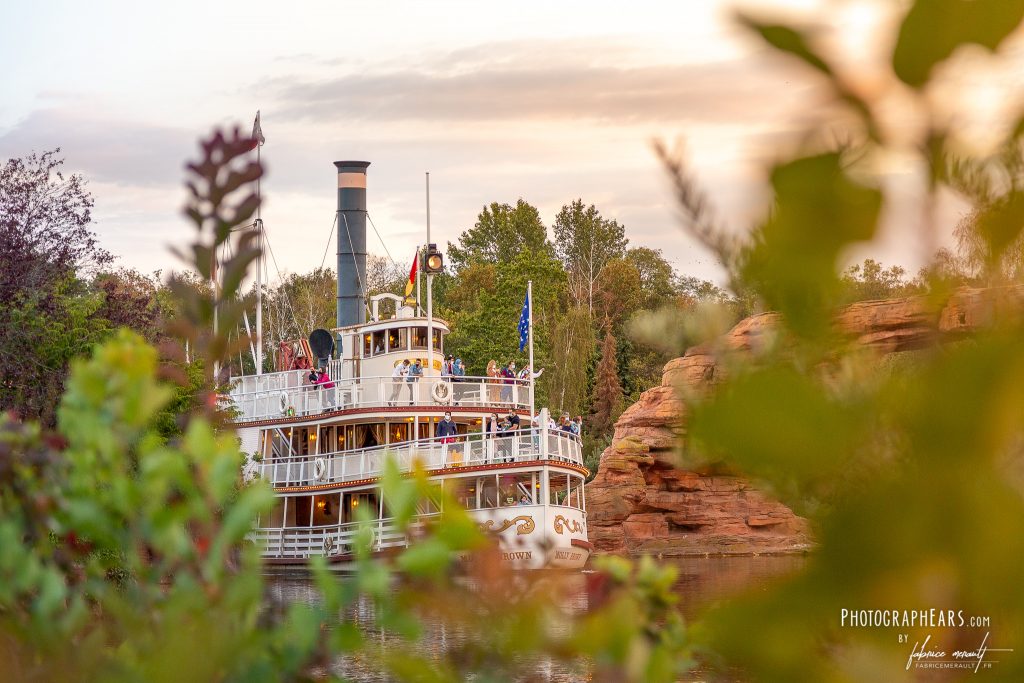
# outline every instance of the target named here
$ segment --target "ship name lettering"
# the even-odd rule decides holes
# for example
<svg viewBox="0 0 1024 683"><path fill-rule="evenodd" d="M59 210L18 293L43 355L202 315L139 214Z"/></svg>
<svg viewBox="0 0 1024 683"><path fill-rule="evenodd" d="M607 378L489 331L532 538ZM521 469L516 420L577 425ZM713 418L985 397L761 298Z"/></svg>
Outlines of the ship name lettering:
<svg viewBox="0 0 1024 683"><path fill-rule="evenodd" d="M502 553L502 560L527 560L532 559L532 551L517 551L513 552L506 552Z"/></svg>

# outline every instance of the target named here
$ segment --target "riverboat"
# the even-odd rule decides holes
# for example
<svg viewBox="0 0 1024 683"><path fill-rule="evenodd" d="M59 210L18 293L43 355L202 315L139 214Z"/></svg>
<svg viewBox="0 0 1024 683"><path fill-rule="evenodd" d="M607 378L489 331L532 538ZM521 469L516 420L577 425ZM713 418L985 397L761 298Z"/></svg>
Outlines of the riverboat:
<svg viewBox="0 0 1024 683"><path fill-rule="evenodd" d="M230 402L237 432L246 455L245 476L264 479L276 495L273 510L258 520L253 535L268 565L301 565L320 555L339 568L350 561L361 518L373 528L373 550L384 554L417 541L401 531L390 513L380 480L389 457L406 473L418 466L476 520L482 529L496 537L503 560L523 569L584 567L593 547L588 540L584 484L587 475L578 435L548 428L547 410L533 414L533 380L473 376L451 377L441 373L449 324L433 315L429 274L425 315L418 303L390 293L366 298L366 162L335 162L338 176L338 327L282 348L277 359L278 371L231 378ZM518 415L521 429L497 433L488 428L493 416ZM446 514L429 500L421 502L415 521L428 522ZM422 376L413 381L392 374L405 361L422 364ZM439 437L436 430L448 412L456 433ZM330 380L310 384L310 366L326 372Z"/></svg>

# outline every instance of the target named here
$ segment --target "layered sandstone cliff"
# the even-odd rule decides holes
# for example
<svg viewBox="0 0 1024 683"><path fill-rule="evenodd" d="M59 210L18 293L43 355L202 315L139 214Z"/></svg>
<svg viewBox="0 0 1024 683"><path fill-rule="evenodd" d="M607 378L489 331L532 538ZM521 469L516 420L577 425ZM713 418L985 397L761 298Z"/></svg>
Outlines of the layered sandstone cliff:
<svg viewBox="0 0 1024 683"><path fill-rule="evenodd" d="M723 354L754 351L777 327L777 314L767 313L742 320L717 344L694 347L665 366L661 385L641 394L640 400L625 411L616 424L612 444L602 454L597 475L586 487L589 538L600 552L658 553L668 556L800 552L813 544L806 521L738 476L714 471L689 471L676 468L674 454L685 434L686 407L680 390L707 391L721 378ZM1024 286L997 288L961 288L941 305L925 297L859 302L842 310L836 319L836 328L855 343L883 354L918 350L990 324L994 319L1024 309Z"/></svg>

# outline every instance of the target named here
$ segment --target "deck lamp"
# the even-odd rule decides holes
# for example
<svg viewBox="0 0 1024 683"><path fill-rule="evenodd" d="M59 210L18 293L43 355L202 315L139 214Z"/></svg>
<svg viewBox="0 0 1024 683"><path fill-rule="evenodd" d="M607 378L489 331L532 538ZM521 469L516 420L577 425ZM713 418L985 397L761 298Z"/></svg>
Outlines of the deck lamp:
<svg viewBox="0 0 1024 683"><path fill-rule="evenodd" d="M444 268L443 259L443 255L436 244L428 244L424 259L424 272L428 274L438 274L443 272Z"/></svg>

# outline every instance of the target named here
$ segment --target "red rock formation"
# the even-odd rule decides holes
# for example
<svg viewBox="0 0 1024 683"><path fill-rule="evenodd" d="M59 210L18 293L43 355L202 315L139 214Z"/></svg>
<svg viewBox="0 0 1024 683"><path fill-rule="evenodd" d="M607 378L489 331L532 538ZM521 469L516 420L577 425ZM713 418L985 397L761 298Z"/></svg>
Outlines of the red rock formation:
<svg viewBox="0 0 1024 683"><path fill-rule="evenodd" d="M688 471L675 468L672 455L685 431L686 406L678 394L678 387L705 392L721 379L722 370L716 349L756 353L777 327L778 314L755 315L738 323L717 345L698 345L665 366L661 385L643 393L638 402L628 408L616 423L612 444L602 454L597 475L586 487L589 538L600 552L660 553L668 556L796 552L809 548L812 542L806 520L759 491L741 477L709 471ZM836 330L858 344L886 353L919 349L988 325L996 317L1024 310L1024 286L986 289L961 288L941 307L925 297L858 302L842 310L836 318Z"/></svg>

